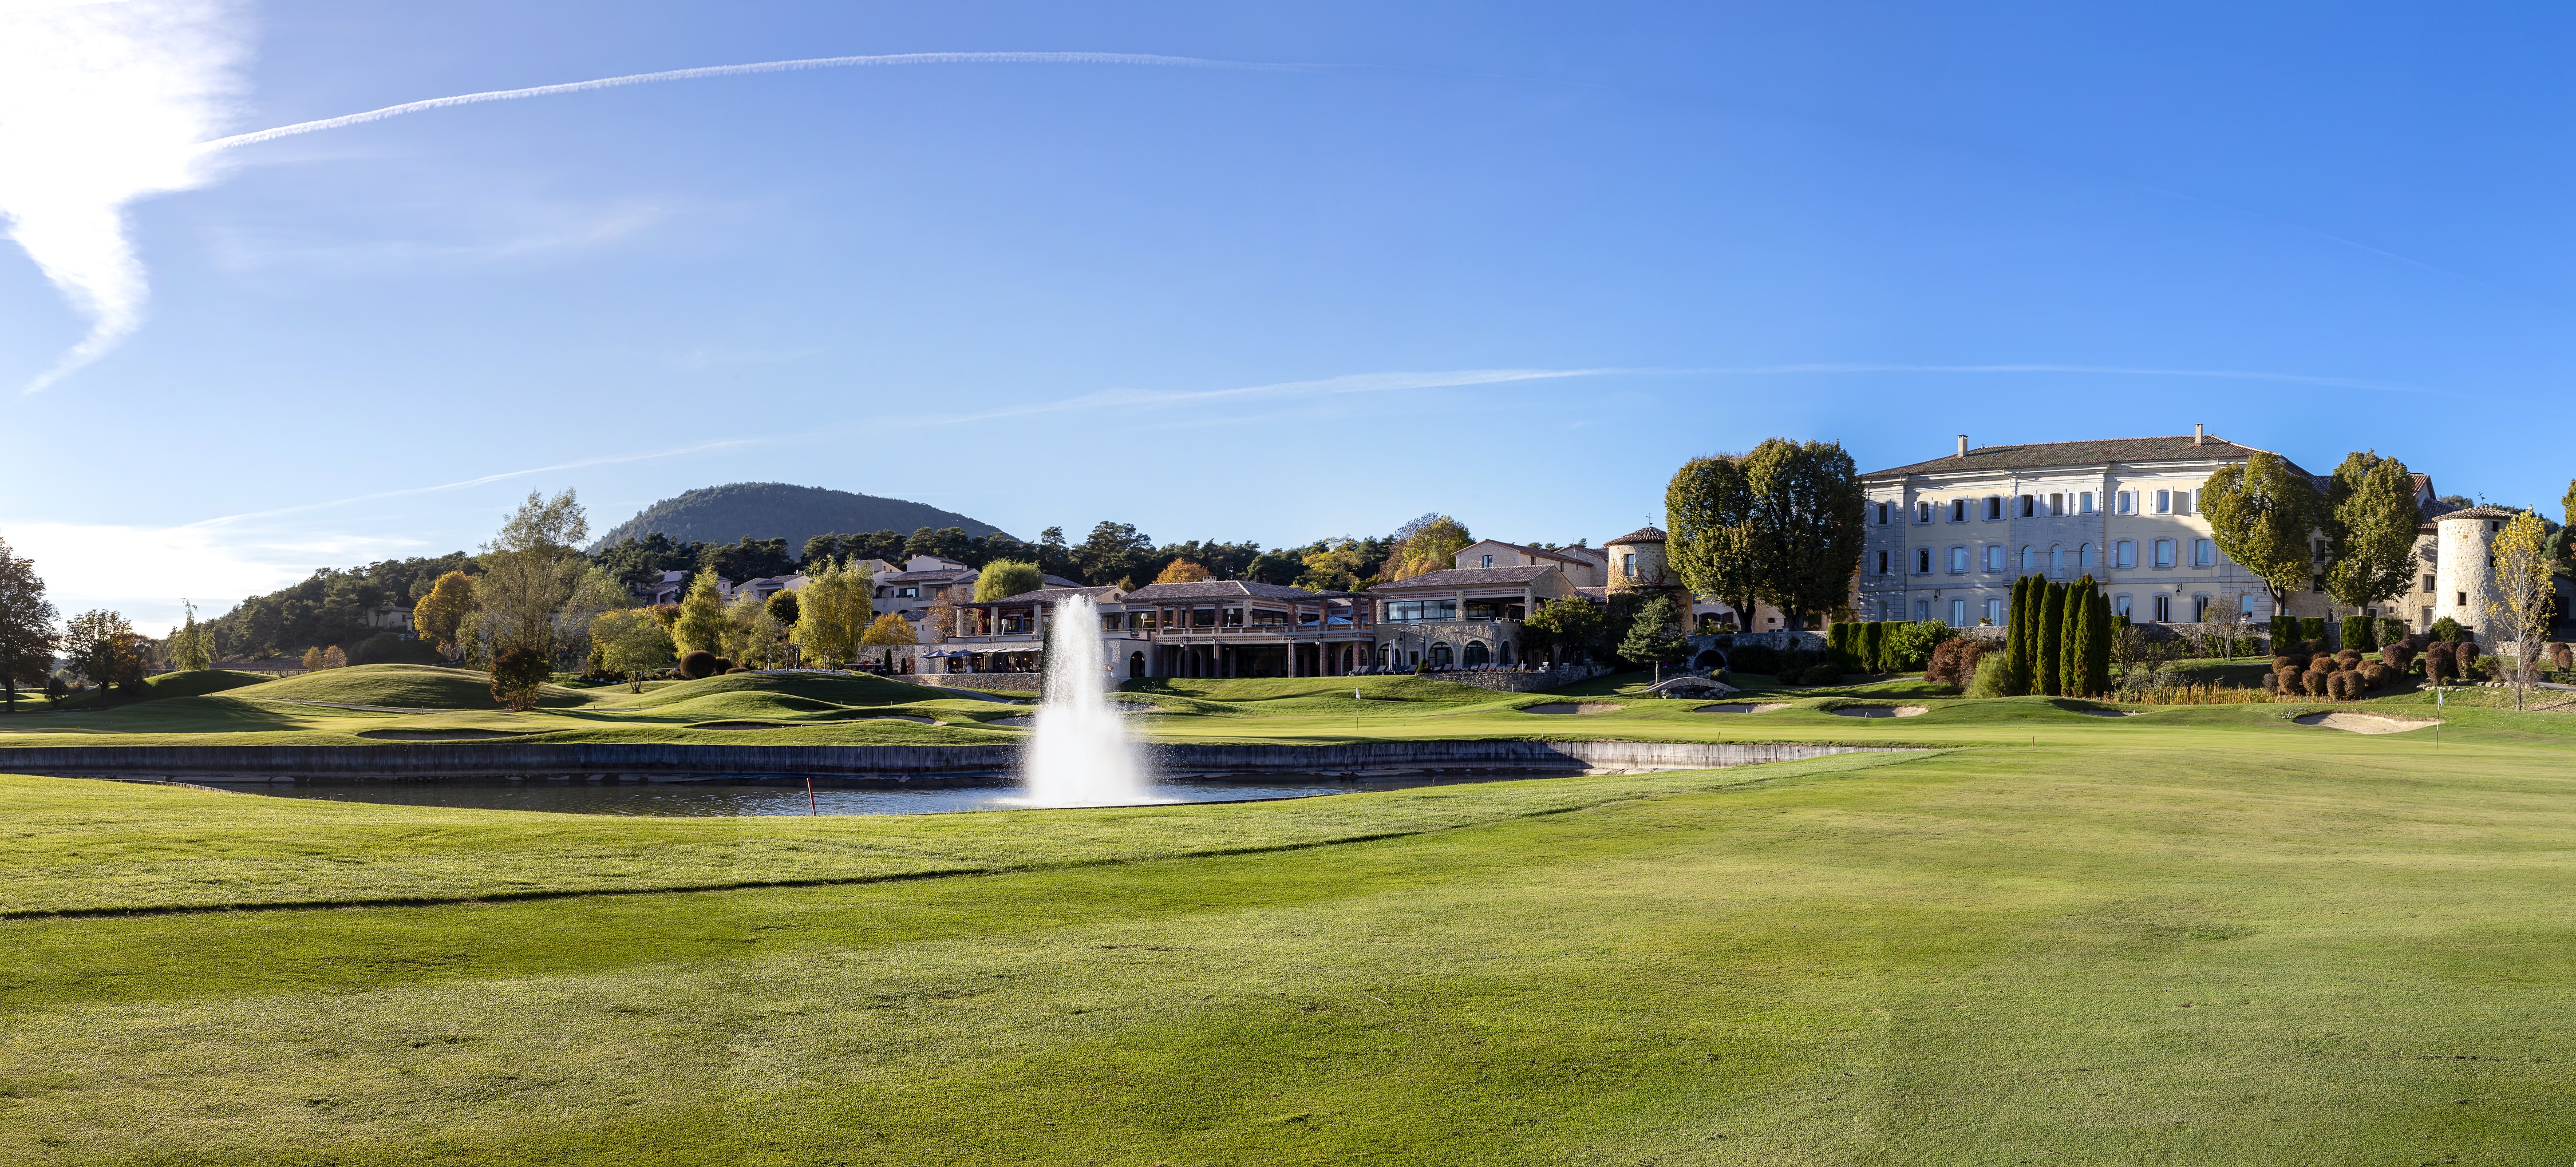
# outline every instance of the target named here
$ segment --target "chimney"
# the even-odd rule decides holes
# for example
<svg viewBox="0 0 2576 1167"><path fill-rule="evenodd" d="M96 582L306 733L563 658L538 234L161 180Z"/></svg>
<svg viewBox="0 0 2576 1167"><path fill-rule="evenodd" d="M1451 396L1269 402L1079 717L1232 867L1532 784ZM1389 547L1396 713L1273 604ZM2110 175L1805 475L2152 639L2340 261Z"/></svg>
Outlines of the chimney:
<svg viewBox="0 0 2576 1167"><path fill-rule="evenodd" d="M1957 438L1957 456L1964 458L1968 455L1969 446L1967 434L1959 434Z"/></svg>
<svg viewBox="0 0 2576 1167"><path fill-rule="evenodd" d="M2195 423L2195 431L2192 443L2196 446L2204 444L2206 439L2204 423Z"/></svg>

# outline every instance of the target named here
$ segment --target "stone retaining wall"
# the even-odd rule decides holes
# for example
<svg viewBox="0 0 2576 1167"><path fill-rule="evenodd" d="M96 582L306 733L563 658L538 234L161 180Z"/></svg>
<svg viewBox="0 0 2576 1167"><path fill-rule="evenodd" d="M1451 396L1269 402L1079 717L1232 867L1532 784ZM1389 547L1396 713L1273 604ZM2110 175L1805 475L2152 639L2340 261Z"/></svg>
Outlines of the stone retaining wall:
<svg viewBox="0 0 2576 1167"><path fill-rule="evenodd" d="M408 743L373 746L102 746L0 748L0 772L80 777L187 779L248 778L319 778L415 781L470 777L594 776L646 781L807 776L898 784L972 774L1007 774L1019 767L1018 745L907 746L810 746L448 743ZM1175 744L1146 747L1157 766L1169 773L1343 773L1432 768L1644 770L1714 768L1897 748L1773 743L1682 743L1508 740L1377 742L1336 745Z"/></svg>

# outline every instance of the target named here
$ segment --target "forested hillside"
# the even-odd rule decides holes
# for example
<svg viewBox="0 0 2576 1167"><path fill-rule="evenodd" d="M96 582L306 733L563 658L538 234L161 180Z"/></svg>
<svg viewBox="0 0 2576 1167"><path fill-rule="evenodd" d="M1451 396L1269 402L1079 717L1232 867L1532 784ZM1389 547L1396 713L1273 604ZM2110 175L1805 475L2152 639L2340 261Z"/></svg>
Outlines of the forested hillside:
<svg viewBox="0 0 2576 1167"><path fill-rule="evenodd" d="M744 539L784 539L786 548L801 549L809 538L830 533L955 528L970 536L982 536L998 530L990 524L921 503L822 488L776 483L739 483L693 490L657 503L603 534L592 546L595 551L631 538L642 540L657 532L675 543L731 544Z"/></svg>

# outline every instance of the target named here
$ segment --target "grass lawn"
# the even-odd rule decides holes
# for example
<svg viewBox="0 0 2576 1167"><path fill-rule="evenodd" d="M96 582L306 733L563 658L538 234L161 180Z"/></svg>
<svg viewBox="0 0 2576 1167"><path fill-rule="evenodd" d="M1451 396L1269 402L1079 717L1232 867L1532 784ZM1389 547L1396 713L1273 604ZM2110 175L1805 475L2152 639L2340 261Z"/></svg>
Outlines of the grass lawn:
<svg viewBox="0 0 2576 1167"><path fill-rule="evenodd" d="M1944 703L1906 720L1837 718L1832 695L1769 714L1698 714L1679 701L1584 715L1523 714L1518 697L1391 687L1380 702L1284 683L1148 693L1158 734L1290 739L1577 723L1639 736L1832 734L1945 748L1708 772L1526 781L1249 805L843 819L636 820L354 805L68 780L0 780L0 1163L2097 1163L2533 1163L2575 1158L2576 774L2565 716L2450 706L2438 745L2429 731L2370 737L2290 724L2288 705L2181 707L2110 719L2039 699ZM668 689L651 711L735 694Z"/></svg>

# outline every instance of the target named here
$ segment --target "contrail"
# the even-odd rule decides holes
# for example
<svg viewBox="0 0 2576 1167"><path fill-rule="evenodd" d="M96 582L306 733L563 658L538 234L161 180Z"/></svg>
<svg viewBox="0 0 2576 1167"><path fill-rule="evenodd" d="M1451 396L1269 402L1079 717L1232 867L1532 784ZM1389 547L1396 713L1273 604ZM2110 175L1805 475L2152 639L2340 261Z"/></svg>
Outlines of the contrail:
<svg viewBox="0 0 2576 1167"><path fill-rule="evenodd" d="M368 123L406 114L478 103L555 95L651 83L751 74L847 67L966 63L1097 64L1268 71L1303 71L1325 66L1247 62L1150 54L1083 52L936 52L815 58L672 70L510 90L490 91L411 102L360 113L293 124L209 141L198 146L201 153L225 150L296 135Z"/></svg>

